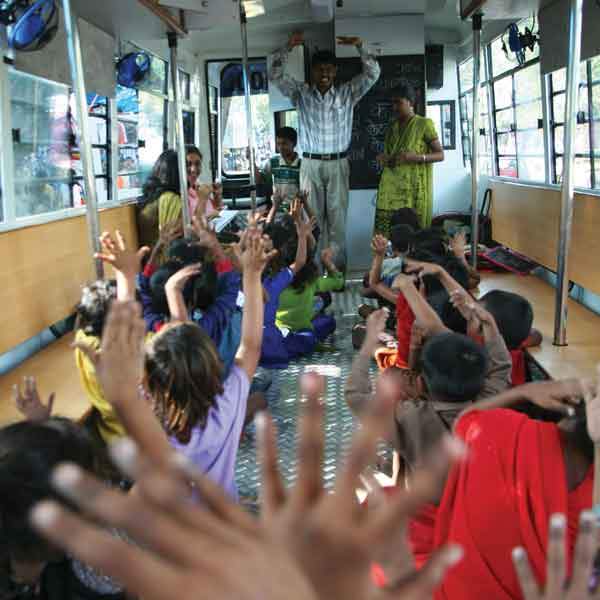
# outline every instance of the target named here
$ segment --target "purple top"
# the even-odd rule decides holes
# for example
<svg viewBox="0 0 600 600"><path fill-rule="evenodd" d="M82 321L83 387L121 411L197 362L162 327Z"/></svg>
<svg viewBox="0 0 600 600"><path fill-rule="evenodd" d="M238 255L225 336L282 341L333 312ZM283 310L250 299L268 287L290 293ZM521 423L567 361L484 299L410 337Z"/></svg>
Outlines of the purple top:
<svg viewBox="0 0 600 600"><path fill-rule="evenodd" d="M205 427L201 428L197 426L193 428L189 444L182 444L174 437L169 438L171 445L186 456L193 464L226 492L234 500L238 500L238 493L235 481L235 464L246 411L250 382L244 370L234 364L224 384L224 392L216 397L214 405L209 410Z"/></svg>
<svg viewBox="0 0 600 600"><path fill-rule="evenodd" d="M263 336L259 366L267 368L284 369L288 367L289 361L282 334L276 325L276 313L278 309L280 296L283 291L291 284L294 278L294 272L287 266L274 275L263 279L262 284L268 295L268 300L264 308L264 321Z"/></svg>

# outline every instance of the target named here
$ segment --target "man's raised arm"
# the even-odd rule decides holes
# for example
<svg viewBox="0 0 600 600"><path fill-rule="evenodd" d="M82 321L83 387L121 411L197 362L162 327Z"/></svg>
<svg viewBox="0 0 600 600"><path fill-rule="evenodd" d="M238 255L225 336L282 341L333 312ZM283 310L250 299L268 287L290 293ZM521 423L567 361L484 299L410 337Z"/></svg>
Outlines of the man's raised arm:
<svg viewBox="0 0 600 600"><path fill-rule="evenodd" d="M285 72L289 53L293 48L304 43L304 38L302 33L293 33L290 38L287 45L273 53L273 60L269 72L269 80L275 84L279 89L281 93L295 102L296 97L304 83L294 79Z"/></svg>

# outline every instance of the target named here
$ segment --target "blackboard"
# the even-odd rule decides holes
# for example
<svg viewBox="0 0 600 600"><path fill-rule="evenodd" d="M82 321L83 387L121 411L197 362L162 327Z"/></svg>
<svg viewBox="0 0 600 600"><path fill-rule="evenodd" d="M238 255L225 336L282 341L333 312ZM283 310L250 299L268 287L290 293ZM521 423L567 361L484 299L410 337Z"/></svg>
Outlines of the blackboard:
<svg viewBox="0 0 600 600"><path fill-rule="evenodd" d="M391 101L388 92L402 81L408 81L415 89L417 96L415 111L421 115L425 116L425 64L424 55L380 56L378 60L381 67L380 79L354 109L354 118L351 144L349 154L351 167L350 176L350 189L376 189L379 183L380 170L375 157L383 151L385 133L392 120ZM347 82L362 71L360 58L338 59L338 81Z"/></svg>

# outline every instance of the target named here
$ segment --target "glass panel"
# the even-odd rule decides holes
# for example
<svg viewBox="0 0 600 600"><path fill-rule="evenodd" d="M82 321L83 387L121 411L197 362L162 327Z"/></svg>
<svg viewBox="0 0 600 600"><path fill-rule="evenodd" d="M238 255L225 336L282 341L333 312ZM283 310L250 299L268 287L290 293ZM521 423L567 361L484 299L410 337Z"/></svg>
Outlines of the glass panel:
<svg viewBox="0 0 600 600"><path fill-rule="evenodd" d="M599 120L592 123L592 137L594 145L593 150L599 167L600 165L600 120Z"/></svg>
<svg viewBox="0 0 600 600"><path fill-rule="evenodd" d="M500 176L516 178L518 175L516 157L504 157L499 159L499 174Z"/></svg>
<svg viewBox="0 0 600 600"><path fill-rule="evenodd" d="M517 132L517 144L519 157L527 155L539 156L544 154L543 134L543 130L533 130L521 131Z"/></svg>
<svg viewBox="0 0 600 600"><path fill-rule="evenodd" d="M119 149L117 186L118 190L136 189L141 188L141 181L139 176L127 176L122 174L139 171L138 125L139 119L139 99L137 90L126 88L118 85L116 91L116 97L118 120L118 139Z"/></svg>
<svg viewBox="0 0 600 600"><path fill-rule="evenodd" d="M589 124L582 124L577 126L575 136L575 153L589 154L590 150L589 145ZM554 130L554 134L555 152L559 154L564 153L564 126L557 126Z"/></svg>
<svg viewBox="0 0 600 600"><path fill-rule="evenodd" d="M167 90L167 62L154 55L150 55L151 61L150 71L143 81L138 84L138 89L159 94L166 94Z"/></svg>
<svg viewBox="0 0 600 600"><path fill-rule="evenodd" d="M183 121L184 137L184 141L186 145L194 145L195 141L195 113L190 111L183 111Z"/></svg>
<svg viewBox="0 0 600 600"><path fill-rule="evenodd" d="M506 33L505 36L502 36L491 43L491 51L492 73L493 77L495 77L518 66L516 59L512 60L507 57L502 48L503 46L503 41L502 37L509 37ZM508 41L505 42L508 48Z"/></svg>
<svg viewBox="0 0 600 600"><path fill-rule="evenodd" d="M563 68L551 74L552 80L552 84L553 92L564 91L566 88L566 68ZM580 84L587 84L587 66L585 61L580 64Z"/></svg>
<svg viewBox="0 0 600 600"><path fill-rule="evenodd" d="M142 145L139 149L139 157L140 169L144 178L149 174L155 162L163 151L165 119L165 100L160 97L141 91L139 93L139 124L138 132L139 140Z"/></svg>
<svg viewBox="0 0 600 600"><path fill-rule="evenodd" d="M480 173L482 174L491 175L492 171L492 157L489 155L480 155L479 160Z"/></svg>
<svg viewBox="0 0 600 600"><path fill-rule="evenodd" d="M541 101L535 101L530 103L518 105L516 108L516 125L518 129L530 129L537 128L539 119L542 119L542 105Z"/></svg>
<svg viewBox="0 0 600 600"><path fill-rule="evenodd" d="M513 92L512 77L506 77L494 83L495 107L497 109L505 108L512 105L513 101Z"/></svg>
<svg viewBox="0 0 600 600"><path fill-rule="evenodd" d="M576 187L589 188L591 187L591 162L589 158L577 157L574 161L574 184ZM557 157L556 162L557 183L562 183L562 176L563 162L562 157Z"/></svg>
<svg viewBox="0 0 600 600"><path fill-rule="evenodd" d="M21 217L60 210L71 206L69 186L71 162L71 138L73 129L69 108L69 95L67 87L12 70L9 73L11 121L14 136L13 147L14 155L16 216Z"/></svg>
<svg viewBox="0 0 600 600"><path fill-rule="evenodd" d="M224 168L226 172L235 173L247 173L249 167L246 154L247 142L246 116L244 99L241 95L222 99L223 106L230 105L226 110L227 118L224 128L224 133L222 145L223 150ZM251 102L255 139L256 162L261 165L272 155L271 140L273 139L272 120L269 105L269 98L268 94L251 95Z"/></svg>
<svg viewBox="0 0 600 600"><path fill-rule="evenodd" d="M501 155L515 155L516 153L515 137L514 133L509 133L507 134L501 134L497 136L498 154Z"/></svg>
<svg viewBox="0 0 600 600"><path fill-rule="evenodd" d="M592 82L600 82L600 55L597 56L591 59L591 64Z"/></svg>
<svg viewBox="0 0 600 600"><path fill-rule="evenodd" d="M517 71L514 76L515 82L515 99L516 103L527 102L525 101L541 98L541 88L540 69L539 63Z"/></svg>
<svg viewBox="0 0 600 600"><path fill-rule="evenodd" d="M518 162L518 174L520 179L531 181L544 181L545 177L545 162L543 157L528 157L519 155Z"/></svg>
<svg viewBox="0 0 600 600"><path fill-rule="evenodd" d="M553 98L553 105L554 119L555 123L565 123L566 103L566 97L565 93L560 93ZM578 111L584 113L587 119L589 113L588 96L587 87L581 86L579 90L578 100L579 106Z"/></svg>
<svg viewBox="0 0 600 600"><path fill-rule="evenodd" d="M107 150L104 148L92 148L92 157L94 168L94 175L107 175ZM74 151L72 155L72 166L74 175L79 177L83 176L83 171L79 151Z"/></svg>
<svg viewBox="0 0 600 600"><path fill-rule="evenodd" d="M514 113L512 108L507 109L496 112L496 125L497 131L501 132L506 131L511 131L511 127L514 123Z"/></svg>
<svg viewBox="0 0 600 600"><path fill-rule="evenodd" d="M109 189L108 180L105 178L96 178L96 187L97 201L100 203L106 203L109 198ZM76 182L73 187L73 203L75 207L85 206L85 196L83 193L82 182Z"/></svg>
<svg viewBox="0 0 600 600"><path fill-rule="evenodd" d="M464 92L473 88L473 59L470 58L459 65L459 79L460 91ZM483 49L480 58L480 81L486 81L485 72L485 57Z"/></svg>
<svg viewBox="0 0 600 600"><path fill-rule="evenodd" d="M600 84L592 85L592 118L598 120L600 119Z"/></svg>
<svg viewBox="0 0 600 600"><path fill-rule="evenodd" d="M185 101L189 101L191 94L191 76L183 71L179 70L180 84L180 90L181 98Z"/></svg>
<svg viewBox="0 0 600 600"><path fill-rule="evenodd" d="M16 218L21 218L41 214L50 213L70 208L72 208L70 180L57 180L38 178L31 178L29 182L15 181Z"/></svg>

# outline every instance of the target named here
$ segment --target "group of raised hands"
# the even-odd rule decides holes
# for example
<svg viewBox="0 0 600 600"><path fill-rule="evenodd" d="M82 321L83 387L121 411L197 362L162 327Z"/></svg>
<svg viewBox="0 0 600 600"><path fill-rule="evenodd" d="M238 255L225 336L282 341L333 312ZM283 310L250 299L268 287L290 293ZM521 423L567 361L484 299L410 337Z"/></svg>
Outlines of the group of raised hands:
<svg viewBox="0 0 600 600"><path fill-rule="evenodd" d="M300 381L305 400L299 422L298 477L294 486L286 490L279 471L275 428L268 414L256 416L258 457L261 465L261 515L257 519L229 500L222 491L173 451L159 459L146 438L138 434L111 447L113 461L129 479L136 481L136 492L127 494L112 488L71 464L61 465L51 476L56 489L78 509L77 513L54 501L41 502L32 513L33 525L54 544L123 584L129 592L148 600L206 597L225 600L336 599L424 600L430 598L447 570L464 558L458 546L443 547L422 571L415 571L406 542L407 520L431 497L453 463L466 459L463 443L449 436L443 439L428 467L416 473L408 489L370 504L368 511L356 504L355 489L360 475L370 462L394 408L393 391L382 392L355 437L332 494L325 491L322 482L324 377L307 372ZM589 586L597 545L598 528L594 514L583 512L570 582L566 586L565 517L554 514L550 524L546 588L540 591L523 549L514 549L513 558L525 600L580 600L599 597ZM117 334L124 340L120 351L103 344L104 360L111 362L125 358L118 353L139 339L132 304L116 302L107 324L107 337L114 341ZM374 587L370 575L370 566L393 541L397 555L394 573L386 573L387 587ZM18 395L19 405L40 404L34 381L28 380ZM110 528L125 531L132 544L110 534ZM598 389L588 402L598 403Z"/></svg>
<svg viewBox="0 0 600 600"><path fill-rule="evenodd" d="M427 467L416 473L408 488L365 509L357 504L355 492L361 474L372 461L378 441L386 432L394 407L395 391L383 388L354 438L343 467L339 468L334 493L326 493L322 483L324 377L306 372L299 381L305 399L299 421L298 476L294 485L286 490L279 470L275 427L267 413L256 416L258 457L261 467L261 517L250 516L166 443L158 446L152 430L159 422L141 419L124 419L130 437L109 449L115 463L127 478L136 482L135 493L125 493L108 486L72 464L61 465L52 475L53 486L78 509L78 513L55 501L41 502L32 513L33 525L55 545L120 582L130 592L146 600L181 598L292 600L378 600L424 600L430 598L448 570L460 560L469 560L456 545L442 548L420 572L414 568L406 542L406 527L411 516L434 496L452 464L466 458L463 444L451 436L444 438ZM521 548L512 553L525 600L577 600L600 597L588 589L597 546L597 520L588 512L582 514L572 578L566 587L565 518L552 517L548 550L548 573L545 591L540 590ZM145 330L138 306L131 297L114 301L105 326L100 353L88 352L108 399L131 393L141 374ZM596 383L548 382L526 386L531 397L565 410L583 398L586 403L590 437L600 444L600 390ZM254 215L234 250L242 270L259 276L273 255ZM99 257L127 277L138 270L143 251L129 251L121 234L102 236L103 253ZM14 388L14 401L27 418L42 420L51 415L54 396L42 403L33 378ZM389 584L381 589L372 584L371 567L391 540L399 551L394 573L385 573ZM486 317L477 303L461 294L455 304L476 314L483 321ZM198 237L208 243L213 237L205 223L194 222ZM370 329L383 327L385 313L377 310L369 319ZM435 266L421 265L407 280L433 273ZM123 530L132 544L110 534L110 529Z"/></svg>

